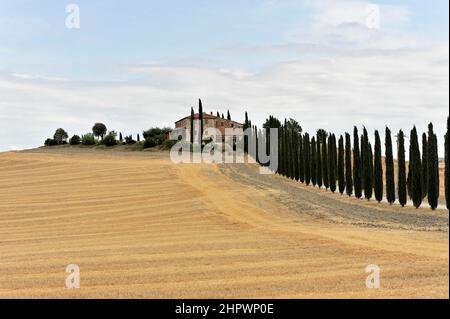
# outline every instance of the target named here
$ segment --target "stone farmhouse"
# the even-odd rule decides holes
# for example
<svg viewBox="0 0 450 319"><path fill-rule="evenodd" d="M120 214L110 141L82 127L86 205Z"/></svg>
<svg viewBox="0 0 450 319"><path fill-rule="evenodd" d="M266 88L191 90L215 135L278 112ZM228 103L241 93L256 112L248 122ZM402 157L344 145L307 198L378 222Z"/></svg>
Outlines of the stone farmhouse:
<svg viewBox="0 0 450 319"><path fill-rule="evenodd" d="M244 125L241 123L231 120L225 119L221 117L215 115L211 112L210 114L203 112L203 126L204 130L208 128L216 128L221 132L223 141L225 140L227 132L226 133L226 128L238 128L243 129ZM186 129L190 132L191 120L191 116L189 115L175 122L175 130L182 129ZM199 113L194 113L194 121L199 120ZM187 138L186 136L187 141L190 141L190 134L188 134Z"/></svg>

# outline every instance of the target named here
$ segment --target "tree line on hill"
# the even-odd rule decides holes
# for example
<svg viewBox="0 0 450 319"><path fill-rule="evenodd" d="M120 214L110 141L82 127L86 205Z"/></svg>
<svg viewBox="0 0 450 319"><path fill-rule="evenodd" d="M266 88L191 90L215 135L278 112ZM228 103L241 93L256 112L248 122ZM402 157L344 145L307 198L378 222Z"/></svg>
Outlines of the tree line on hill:
<svg viewBox="0 0 450 319"><path fill-rule="evenodd" d="M415 125L410 132L409 155L408 170L406 166L405 153L405 134L401 129L396 136L397 150L397 170L394 169L394 156L392 146L392 134L389 128L385 127L385 166L382 159L382 144L378 129L374 133L374 146L370 143L369 135L365 126L360 136L357 126L353 130L353 146L351 134L347 133L338 137L334 133L329 133L322 129L317 130L315 136L310 136L308 132L303 133L299 124L293 119L285 119L284 124L271 115L266 121L261 131L254 127L257 137L265 139L266 150L270 149L270 134L269 128L278 128L278 174L305 184L314 186L335 192L369 200L373 197L380 203L385 196L388 203L393 204L397 199L401 206L405 206L409 197L415 207L419 208L426 198L431 209L437 209L440 193L438 146L437 137L434 131L432 122L428 126L428 132L422 134L422 148L420 148L418 133ZM445 135L445 196L447 210L450 206L449 183L449 149L448 134L449 122L447 118L447 131Z"/></svg>
<svg viewBox="0 0 450 319"><path fill-rule="evenodd" d="M141 135L136 133L136 139L134 139L132 135L123 136L121 132L118 134L115 130L107 131L106 125L102 123L95 123L92 129L92 133L88 133L80 136L75 134L69 139L68 133L62 128L58 128L55 132L53 138L46 139L44 145L49 146L70 144L71 145L83 145L87 146L102 145L109 147L117 145L127 145L142 144L142 148L151 148L157 146L161 146L164 148L170 148L175 142L168 139L168 133L172 130L169 128L160 128L156 127L148 129L142 133L143 141L141 141Z"/></svg>

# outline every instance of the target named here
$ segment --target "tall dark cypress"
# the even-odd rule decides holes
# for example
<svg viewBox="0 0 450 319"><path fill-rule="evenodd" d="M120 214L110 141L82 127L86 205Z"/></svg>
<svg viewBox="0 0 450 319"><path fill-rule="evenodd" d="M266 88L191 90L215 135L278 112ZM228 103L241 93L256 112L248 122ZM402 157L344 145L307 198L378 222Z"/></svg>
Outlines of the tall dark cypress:
<svg viewBox="0 0 450 319"><path fill-rule="evenodd" d="M293 146L292 144L293 149L292 156L293 156L292 160L294 165L294 171L293 178L298 181L299 179L299 164L297 158L298 160L298 132L297 132L293 130L292 134L293 138Z"/></svg>
<svg viewBox="0 0 450 319"><path fill-rule="evenodd" d="M431 208L431 209L435 210L438 206L439 194L439 163L437 141L437 137L433 130L433 126L431 122L428 127L428 147L427 151L428 155L428 161L422 163L422 166L428 166L428 183L427 181L428 190L427 194L428 198L428 202Z"/></svg>
<svg viewBox="0 0 450 319"><path fill-rule="evenodd" d="M338 148L338 181L339 191L342 196L343 192L344 194L346 182L345 184L344 162L344 140L342 134L339 139Z"/></svg>
<svg viewBox="0 0 450 319"><path fill-rule="evenodd" d="M374 189L375 197L378 202L381 202L383 198L383 172L382 161L381 146L381 142L378 130L376 130L375 133L375 146L374 153L375 151L374 160Z"/></svg>
<svg viewBox="0 0 450 319"><path fill-rule="evenodd" d="M287 144L288 138L288 131L286 123L287 123L285 119L284 130L284 135L283 140L284 138L283 146L284 144L284 176L287 177L289 176L289 168L288 149L288 142Z"/></svg>
<svg viewBox="0 0 450 319"><path fill-rule="evenodd" d="M422 196L423 200L427 195L428 191L428 171L429 167L428 162L428 152L429 148L426 133L422 133L422 170L421 174L422 184Z"/></svg>
<svg viewBox="0 0 450 319"><path fill-rule="evenodd" d="M289 142L290 140L289 147L289 153L291 164L291 168L290 166L291 174L288 176L292 179L296 178L295 177L295 163L296 161L294 157L294 132L291 128L289 131Z"/></svg>
<svg viewBox="0 0 450 319"><path fill-rule="evenodd" d="M199 99L199 118L200 124L199 141L200 145L202 145L203 141L203 111L201 99Z"/></svg>
<svg viewBox="0 0 450 319"><path fill-rule="evenodd" d="M422 191L421 186L422 188L421 173L421 161L420 150L418 140L417 130L415 126L411 131L410 144L410 152L411 156L410 160L411 164L411 173L410 178L411 196L413 203L416 208L419 208L422 202Z"/></svg>
<svg viewBox="0 0 450 319"><path fill-rule="evenodd" d="M449 127L450 121L449 123L449 118L448 116L447 123L447 131L445 135L445 191L446 205L447 209L450 209L450 178L449 173L450 175L449 158L449 146L450 148L449 141Z"/></svg>
<svg viewBox="0 0 450 319"><path fill-rule="evenodd" d="M398 159L398 186L397 184L399 202L402 207L406 205L407 201L407 189L406 172L405 155L404 134L402 130L400 130L397 136Z"/></svg>
<svg viewBox="0 0 450 319"><path fill-rule="evenodd" d="M311 167L310 158L311 160L310 141L309 134L305 132L304 139L304 145L303 149L304 155L304 161L305 177L305 181L306 185L309 185L311 180Z"/></svg>
<svg viewBox="0 0 450 319"><path fill-rule="evenodd" d="M243 128L244 132L249 126L249 123L248 114L246 110L245 115L245 119ZM247 153L248 151L248 138L245 134L244 136L244 152ZM217 111L217 117L219 117L219 113ZM278 147L278 151L280 148L280 144ZM280 136L278 139L278 142L280 142L279 140ZM277 173L278 171L279 167L278 169L277 167ZM280 163L279 159L278 162L279 163ZM278 133L280 133L279 130ZM279 156L279 151L278 154Z"/></svg>
<svg viewBox="0 0 450 319"><path fill-rule="evenodd" d="M364 135L361 135L360 141L361 163L361 185L363 190L365 189L365 185L364 181L365 175L365 165L366 161L365 152L367 150L367 146L365 144Z"/></svg>
<svg viewBox="0 0 450 319"><path fill-rule="evenodd" d="M319 136L317 134L316 139L316 179L318 187L321 188L323 184L322 171L322 156L320 140Z"/></svg>
<svg viewBox="0 0 450 319"><path fill-rule="evenodd" d="M227 120L231 120L231 116L229 110L227 110Z"/></svg>
<svg viewBox="0 0 450 319"><path fill-rule="evenodd" d="M335 141L334 134L330 134L329 136L328 143L328 157L329 177L329 184L330 190L334 193L336 190L336 154Z"/></svg>
<svg viewBox="0 0 450 319"><path fill-rule="evenodd" d="M322 147L322 171L323 185L324 185L326 189L328 189L330 184L329 183L329 179L328 162L328 158L327 141L326 137L325 137L321 139Z"/></svg>
<svg viewBox="0 0 450 319"><path fill-rule="evenodd" d="M191 108L190 125L190 143L194 144L194 110L192 106Z"/></svg>
<svg viewBox="0 0 450 319"><path fill-rule="evenodd" d="M359 135L357 127L355 125L354 130L354 140L353 161L353 180L354 184L355 196L357 198L361 198L362 196L362 180L361 182L362 175L361 168L362 170L361 161L361 157L359 145Z"/></svg>
<svg viewBox="0 0 450 319"><path fill-rule="evenodd" d="M363 162L364 163L363 168L364 169L363 173L364 179L363 177L364 183L364 194L366 199L369 200L371 199L373 192L373 165L372 148L369 142L368 134L366 129L364 126L363 133L363 139L364 147L363 145L364 150L363 155L364 155Z"/></svg>
<svg viewBox="0 0 450 319"><path fill-rule="evenodd" d="M304 150L303 152L304 144L304 137L301 135L299 135L299 159L298 157L299 165L299 176L300 182L304 183L305 179L304 159Z"/></svg>
<svg viewBox="0 0 450 319"><path fill-rule="evenodd" d="M317 160L317 156L316 141L314 135L311 140L311 181L314 187L317 183Z"/></svg>
<svg viewBox="0 0 450 319"><path fill-rule="evenodd" d="M283 173L283 157L282 153L283 147L282 143L283 131L283 126L281 126L278 131L278 168L277 173L280 175L284 174Z"/></svg>
<svg viewBox="0 0 450 319"><path fill-rule="evenodd" d="M387 201L391 204L395 202L395 187L394 168L394 164L391 133L390 128L386 127L385 134L385 159L386 165L385 163L386 169L386 193Z"/></svg>
<svg viewBox="0 0 450 319"><path fill-rule="evenodd" d="M350 134L346 133L345 136L345 186L346 194L350 197L353 193L353 186L352 169L352 165L351 142L351 138Z"/></svg>

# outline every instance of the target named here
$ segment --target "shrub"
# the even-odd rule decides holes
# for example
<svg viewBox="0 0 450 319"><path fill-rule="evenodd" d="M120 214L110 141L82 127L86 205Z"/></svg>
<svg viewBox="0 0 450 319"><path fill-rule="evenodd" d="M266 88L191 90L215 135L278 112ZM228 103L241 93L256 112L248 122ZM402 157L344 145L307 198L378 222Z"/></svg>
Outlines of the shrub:
<svg viewBox="0 0 450 319"><path fill-rule="evenodd" d="M53 146L58 144L58 143L55 139L47 138L45 141L44 145L47 146Z"/></svg>
<svg viewBox="0 0 450 319"><path fill-rule="evenodd" d="M95 138L93 134L92 133L88 133L88 134L83 135L81 141L82 139L81 143L84 145L95 145Z"/></svg>
<svg viewBox="0 0 450 319"><path fill-rule="evenodd" d="M77 145L81 144L81 139L78 135L74 135L70 138L69 143L71 145Z"/></svg>
<svg viewBox="0 0 450 319"><path fill-rule="evenodd" d="M113 146L117 144L116 137L116 133L114 131L110 131L106 136L104 136L102 143L103 141L103 144L109 147L109 146Z"/></svg>
<svg viewBox="0 0 450 319"><path fill-rule="evenodd" d="M151 148L156 146L157 144L158 146L158 142L155 138L151 137L146 137L148 138L145 138L144 144L144 148Z"/></svg>
<svg viewBox="0 0 450 319"><path fill-rule="evenodd" d="M135 139L134 141L131 135L130 136L126 136L125 139L125 144L127 144L131 145L136 143Z"/></svg>
<svg viewBox="0 0 450 319"><path fill-rule="evenodd" d="M162 144L162 148L166 150L170 150L178 141L174 140L165 140Z"/></svg>

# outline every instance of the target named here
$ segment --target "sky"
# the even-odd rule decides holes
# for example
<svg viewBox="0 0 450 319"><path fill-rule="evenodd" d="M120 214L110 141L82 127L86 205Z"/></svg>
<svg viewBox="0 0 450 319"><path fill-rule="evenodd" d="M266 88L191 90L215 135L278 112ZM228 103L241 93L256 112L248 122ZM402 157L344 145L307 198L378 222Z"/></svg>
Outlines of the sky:
<svg viewBox="0 0 450 319"><path fill-rule="evenodd" d="M318 127L340 134L353 131L353 125L366 126L371 136L377 128L383 137L386 124L394 133L402 128L408 134L414 124L420 132L426 131L428 122L433 122L438 136L441 156L449 102L449 4L447 0L376 1L352 0L232 0L225 1L183 0L154 1L78 0L69 1L52 0L0 0L0 151L38 147L61 126L71 135L88 133L95 122L104 122L109 129L125 134L135 134L154 126L174 126L174 121L189 114L191 105L197 108L199 98L203 100L204 111L225 113L229 109L233 120L243 121L245 110L254 124L260 125L270 115L297 119L305 131L314 132ZM65 8L74 3L79 10L79 28L70 28L74 12Z"/></svg>

